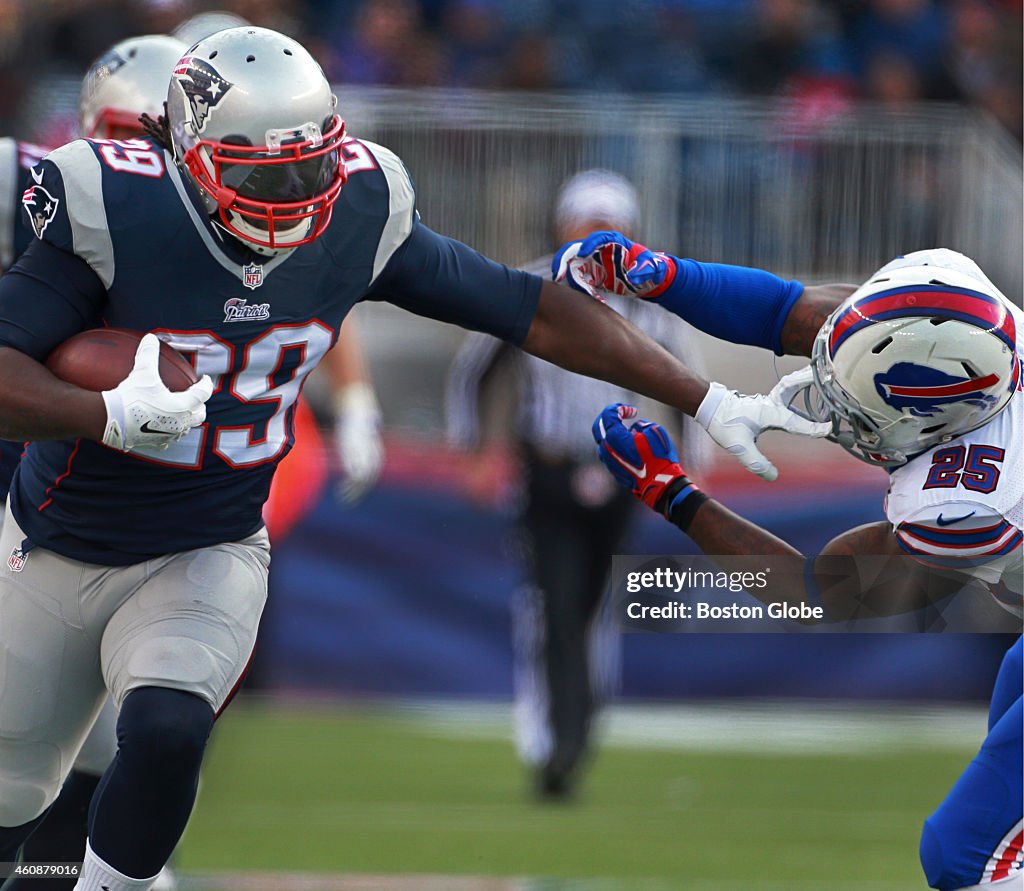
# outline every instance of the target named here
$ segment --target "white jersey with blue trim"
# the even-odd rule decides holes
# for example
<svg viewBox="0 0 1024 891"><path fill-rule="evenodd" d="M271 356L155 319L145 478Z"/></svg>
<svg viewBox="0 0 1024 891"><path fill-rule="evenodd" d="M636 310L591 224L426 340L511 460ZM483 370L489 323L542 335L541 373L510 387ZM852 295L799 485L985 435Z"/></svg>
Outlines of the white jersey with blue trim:
<svg viewBox="0 0 1024 891"><path fill-rule="evenodd" d="M1002 606L1021 615L1024 595L1024 394L1020 385L1005 409L989 423L913 458L891 474L885 512L904 550L931 565L960 569L983 581ZM1024 312L1012 308L1017 331L1024 331ZM1024 363L1024 349L1018 340L1017 354Z"/></svg>

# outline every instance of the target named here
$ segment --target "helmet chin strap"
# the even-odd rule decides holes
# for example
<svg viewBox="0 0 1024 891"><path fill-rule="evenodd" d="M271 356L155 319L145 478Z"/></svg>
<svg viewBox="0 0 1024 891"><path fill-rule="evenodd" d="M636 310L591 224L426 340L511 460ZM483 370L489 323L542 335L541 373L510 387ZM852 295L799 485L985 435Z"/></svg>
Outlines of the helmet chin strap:
<svg viewBox="0 0 1024 891"><path fill-rule="evenodd" d="M294 245L283 244L278 247L271 247L250 241L243 236L225 226L219 218L219 213L215 211L210 215L210 219L214 226L227 236L250 251L261 256L274 257L288 253L295 249ZM239 221L236 216L233 224L241 229L245 221ZM308 221L303 221L300 226L304 224L308 227Z"/></svg>

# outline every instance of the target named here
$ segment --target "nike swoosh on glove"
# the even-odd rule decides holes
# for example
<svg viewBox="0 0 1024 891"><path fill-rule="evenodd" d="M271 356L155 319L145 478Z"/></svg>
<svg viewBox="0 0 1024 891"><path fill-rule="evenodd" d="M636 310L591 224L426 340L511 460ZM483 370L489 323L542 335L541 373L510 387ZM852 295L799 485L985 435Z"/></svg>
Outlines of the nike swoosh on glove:
<svg viewBox="0 0 1024 891"><path fill-rule="evenodd" d="M204 423L206 415L205 403L211 396L214 385L207 374L185 391L171 393L160 377L158 368L160 341L150 332L139 343L132 371L117 387L101 393L107 410L107 421L102 441L106 445L127 453L139 448L163 450L187 434L190 429Z"/></svg>
<svg viewBox="0 0 1024 891"><path fill-rule="evenodd" d="M637 420L628 429L622 421L637 417L637 409L633 406L617 403L606 407L592 425L592 434L598 446L598 456L620 485L630 489L636 497L653 509L658 510L667 488L676 480L686 475L680 464L677 450L663 427L650 421Z"/></svg>
<svg viewBox="0 0 1024 891"><path fill-rule="evenodd" d="M675 259L669 255L651 250L640 244L633 242L617 231L598 231L591 234L581 242L570 242L558 249L553 259L552 272L555 281L562 281L578 290L596 297L602 292L645 298L658 297L673 284L677 269Z"/></svg>

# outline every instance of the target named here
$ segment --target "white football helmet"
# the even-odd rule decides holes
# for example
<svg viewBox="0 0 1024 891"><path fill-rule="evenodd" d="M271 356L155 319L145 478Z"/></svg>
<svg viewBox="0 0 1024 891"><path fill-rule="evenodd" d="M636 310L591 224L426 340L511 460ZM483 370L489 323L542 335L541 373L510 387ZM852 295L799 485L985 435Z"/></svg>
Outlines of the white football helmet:
<svg viewBox="0 0 1024 891"><path fill-rule="evenodd" d="M272 254L313 241L326 229L346 175L338 150L345 136L344 123L336 112L337 101L319 65L300 44L282 34L263 28L248 26L219 31L199 41L186 52L173 71L167 97L168 121L175 159L219 225L258 253Z"/></svg>
<svg viewBox="0 0 1024 891"><path fill-rule="evenodd" d="M883 267L831 314L814 341L812 356L813 385L803 390L802 405L791 406L802 414L833 422L832 438L861 460L884 466L899 466L917 454L988 423L1005 408L1021 380L1016 352L1017 332L1008 301L969 257L942 248L902 256Z"/></svg>
<svg viewBox="0 0 1024 891"><path fill-rule="evenodd" d="M168 79L175 65L187 47L183 42L165 35L147 35L120 41L96 60L90 67L82 83L79 105L80 134L88 138L123 138L144 133L138 117L144 112L155 118L162 113Z"/></svg>

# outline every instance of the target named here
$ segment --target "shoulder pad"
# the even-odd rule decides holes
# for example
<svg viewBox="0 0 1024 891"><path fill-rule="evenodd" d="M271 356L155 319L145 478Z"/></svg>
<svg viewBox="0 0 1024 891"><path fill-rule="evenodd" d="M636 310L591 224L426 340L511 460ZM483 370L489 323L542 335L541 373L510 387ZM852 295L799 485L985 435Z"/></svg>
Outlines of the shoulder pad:
<svg viewBox="0 0 1024 891"><path fill-rule="evenodd" d="M353 146L349 147L348 155L353 153L355 145L368 152L386 179L389 195L389 217L384 227L375 257L371 282L376 279L398 247L409 237L416 219L415 200L415 188L411 177L402 161L390 150L374 143L361 140L353 140ZM347 165L353 174L368 168L355 166L355 162L350 160ZM362 164L367 164L364 153Z"/></svg>
<svg viewBox="0 0 1024 891"><path fill-rule="evenodd" d="M104 199L102 167L91 145L84 140L76 140L51 152L30 171L31 180L22 197L27 222L36 237L82 258L91 266L105 286L109 288L114 278L114 257Z"/></svg>

